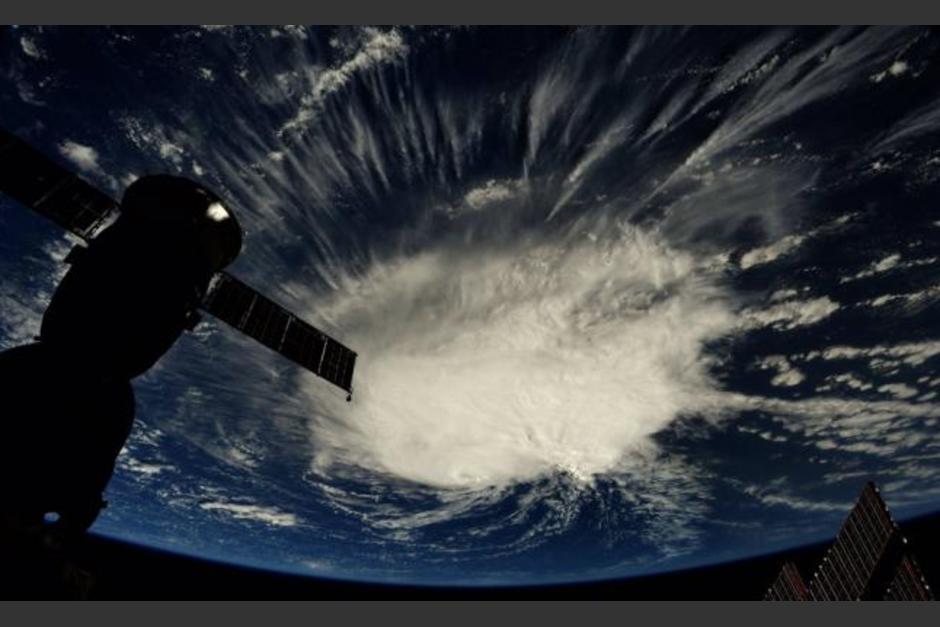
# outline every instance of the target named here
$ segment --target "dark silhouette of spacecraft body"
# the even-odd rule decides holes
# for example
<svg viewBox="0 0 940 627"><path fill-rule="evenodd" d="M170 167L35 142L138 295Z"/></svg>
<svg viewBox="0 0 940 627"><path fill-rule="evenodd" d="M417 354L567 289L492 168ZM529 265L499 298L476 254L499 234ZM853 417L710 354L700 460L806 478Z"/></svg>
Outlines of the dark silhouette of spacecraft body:
<svg viewBox="0 0 940 627"><path fill-rule="evenodd" d="M36 342L0 353L0 525L53 526L64 536L83 533L95 520L104 504L102 496L134 420L134 396L130 381L153 366L187 329L192 329L200 319L197 310L208 312L347 392L351 396L355 353L222 270L241 252L242 233L234 214L220 197L189 179L166 175L146 176L130 184L119 204L6 131L0 130L0 190L87 241L73 249L65 260L71 266L50 300Z"/></svg>

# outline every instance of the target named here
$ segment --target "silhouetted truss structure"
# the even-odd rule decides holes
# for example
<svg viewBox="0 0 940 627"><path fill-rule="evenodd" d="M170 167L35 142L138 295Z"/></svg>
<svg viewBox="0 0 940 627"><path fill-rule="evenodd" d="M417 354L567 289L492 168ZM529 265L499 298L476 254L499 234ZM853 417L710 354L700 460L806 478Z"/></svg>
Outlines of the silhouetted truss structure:
<svg viewBox="0 0 940 627"><path fill-rule="evenodd" d="M876 486L869 481L829 549L807 585L792 562L785 563L777 577L764 596L764 600L780 601L906 600L911 601L934 600L933 594L908 546L908 542L893 519Z"/></svg>

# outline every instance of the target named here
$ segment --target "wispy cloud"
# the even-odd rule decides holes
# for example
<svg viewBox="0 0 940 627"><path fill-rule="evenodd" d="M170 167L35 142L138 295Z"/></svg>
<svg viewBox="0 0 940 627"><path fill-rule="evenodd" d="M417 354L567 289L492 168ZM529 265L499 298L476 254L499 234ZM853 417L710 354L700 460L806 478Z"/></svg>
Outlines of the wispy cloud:
<svg viewBox="0 0 940 627"><path fill-rule="evenodd" d="M23 52L30 57L36 59L42 59L46 58L45 53L34 38L28 35L24 35L20 37L20 45Z"/></svg>
<svg viewBox="0 0 940 627"><path fill-rule="evenodd" d="M837 502L806 498L789 493L779 491L779 486L745 485L742 490L746 494L756 499L765 505L773 507L782 507L794 510L810 512L835 512L844 513L849 511L852 506L852 502Z"/></svg>
<svg viewBox="0 0 940 627"><path fill-rule="evenodd" d="M296 515L284 512L275 507L267 507L255 504L221 501L211 501L198 504L200 508L207 511L218 512L240 520L247 520L261 523L277 527L292 527L297 525L299 521Z"/></svg>
<svg viewBox="0 0 940 627"><path fill-rule="evenodd" d="M322 103L332 94L341 90L356 76L378 67L399 61L407 54L409 49L398 29L385 30L368 27L362 30L363 44L351 57L332 67L316 70L310 73L310 91L301 98L300 105L295 116L281 127L280 133L295 130L302 127L311 120Z"/></svg>

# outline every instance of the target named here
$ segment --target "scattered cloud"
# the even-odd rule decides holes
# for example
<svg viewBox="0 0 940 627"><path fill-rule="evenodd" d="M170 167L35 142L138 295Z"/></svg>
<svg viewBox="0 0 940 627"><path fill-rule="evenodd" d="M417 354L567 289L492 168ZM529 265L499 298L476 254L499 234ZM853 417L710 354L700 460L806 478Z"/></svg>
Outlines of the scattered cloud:
<svg viewBox="0 0 940 627"><path fill-rule="evenodd" d="M849 388L861 391L865 391L873 388L872 384L868 383L861 379L854 373L841 373L827 377L827 381L833 384L845 385Z"/></svg>
<svg viewBox="0 0 940 627"><path fill-rule="evenodd" d="M178 169L182 168L187 153L170 130L158 125L149 125L138 119L131 117L124 117L121 122L128 139L139 149L154 153L162 159L173 163Z"/></svg>
<svg viewBox="0 0 940 627"><path fill-rule="evenodd" d="M460 201L453 204L447 204L436 208L451 217L470 214L481 211L488 210L504 205L508 202L519 200L527 191L526 181L506 179L502 180L490 179L466 192Z"/></svg>
<svg viewBox="0 0 940 627"><path fill-rule="evenodd" d="M880 386L876 389L880 392L888 394L900 399L907 399L915 397L919 393L917 389L904 384L897 383L895 384L886 384Z"/></svg>
<svg viewBox="0 0 940 627"><path fill-rule="evenodd" d="M777 330L784 331L815 324L828 317L839 309L839 305L827 296L803 301L795 300L787 301L764 308L750 308L742 311L742 325L746 328L772 327Z"/></svg>
<svg viewBox="0 0 940 627"><path fill-rule="evenodd" d="M43 59L47 57L45 53L34 38L27 35L20 36L20 43L22 51L27 55L35 59Z"/></svg>
<svg viewBox="0 0 940 627"><path fill-rule="evenodd" d="M894 358L898 364L902 363L911 366L919 366L936 355L940 354L940 341L929 340L924 342L906 343L889 346L878 345L870 347L857 347L841 345L829 347L821 351L822 359L830 360L858 359L862 358L869 359L878 357L883 358Z"/></svg>
<svg viewBox="0 0 940 627"><path fill-rule="evenodd" d="M464 197L465 204L474 210L478 210L490 205L510 199L515 195L514 185L511 183L501 182L491 179L483 185L470 190Z"/></svg>
<svg viewBox="0 0 940 627"><path fill-rule="evenodd" d="M899 303L913 310L917 310L923 306L934 302L940 298L940 284L925 289L909 293L895 294L884 294L873 299L864 302L875 309L893 303Z"/></svg>
<svg viewBox="0 0 940 627"><path fill-rule="evenodd" d="M886 79L886 78L899 77L909 72L909 66L907 62L903 60L895 60L888 68L869 77L872 82L879 83Z"/></svg>
<svg viewBox="0 0 940 627"><path fill-rule="evenodd" d="M172 465L166 464L150 463L142 462L132 457L128 457L123 459L119 462L120 466L134 473L150 476L159 474L165 471L175 469Z"/></svg>
<svg viewBox="0 0 940 627"><path fill-rule="evenodd" d="M742 270L746 270L756 266L766 264L774 261L781 257L790 253L798 248L808 239L808 235L797 235L796 234L786 236L770 245L750 250L741 257L740 266Z"/></svg>
<svg viewBox="0 0 940 627"><path fill-rule="evenodd" d="M293 514L284 512L274 507L266 507L254 504L221 501L200 502L199 507L204 510L223 513L237 519L258 522L277 527L292 527L299 524L299 518Z"/></svg>
<svg viewBox="0 0 940 627"><path fill-rule="evenodd" d="M56 286L65 274L68 267L62 263L65 257L78 240L75 236L67 235L43 245L38 255L31 255L18 260L22 270L18 272L8 271L4 273L4 281L0 283L0 349L7 349L34 341L40 330L41 319Z"/></svg>
<svg viewBox="0 0 940 627"><path fill-rule="evenodd" d="M775 370L775 374L771 381L772 386L785 387L792 387L801 384L805 379L804 374L799 370L791 365L785 356L779 355L773 355L764 358L758 362L758 367L763 370Z"/></svg>
<svg viewBox="0 0 940 627"><path fill-rule="evenodd" d="M897 267L901 260L901 255L896 253L887 256L879 261L873 263L867 268L849 277L844 277L840 278L840 283L845 283L866 278L889 271Z"/></svg>
<svg viewBox="0 0 940 627"><path fill-rule="evenodd" d="M98 161L99 157L98 152L93 148L70 140L66 140L58 145L61 154L82 171L86 173L102 174L102 170Z"/></svg>
<svg viewBox="0 0 940 627"><path fill-rule="evenodd" d="M746 270L773 262L794 252L807 242L821 235L832 233L852 220L856 214L850 213L841 216L827 223L801 234L793 234L787 235L768 245L752 249L742 255L739 263L742 270Z"/></svg>

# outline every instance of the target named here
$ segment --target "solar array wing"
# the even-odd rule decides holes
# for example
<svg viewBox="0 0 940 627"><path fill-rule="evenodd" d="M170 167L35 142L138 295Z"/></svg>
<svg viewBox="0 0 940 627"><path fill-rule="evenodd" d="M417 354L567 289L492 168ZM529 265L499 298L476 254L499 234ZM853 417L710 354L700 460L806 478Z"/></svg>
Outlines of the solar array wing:
<svg viewBox="0 0 940 627"><path fill-rule="evenodd" d="M353 372L357 354L344 345L304 321L224 271L215 274L202 304L204 310L317 375L351 394Z"/></svg>
<svg viewBox="0 0 940 627"><path fill-rule="evenodd" d="M869 482L843 524L833 544L828 550L810 585L811 596L816 600L860 600L869 591L870 583L880 564L893 546L898 544L900 536L884 502L873 483Z"/></svg>
<svg viewBox="0 0 940 627"><path fill-rule="evenodd" d="M921 571L914 556L910 554L904 554L896 566L893 576L884 596L884 600L911 601L934 601L934 596Z"/></svg>
<svg viewBox="0 0 940 627"><path fill-rule="evenodd" d="M93 237L97 229L118 207L115 201L45 156L11 133L0 128L0 190L76 235L88 240Z"/></svg>
<svg viewBox="0 0 940 627"><path fill-rule="evenodd" d="M215 274L203 301L203 309L326 380L351 393L353 372L357 355L347 347L294 315L227 273L222 272ZM66 169L60 166L14 135L0 128L0 190L83 239L91 240L105 221L120 208L115 201Z"/></svg>
<svg viewBox="0 0 940 627"><path fill-rule="evenodd" d="M809 591L800 573L795 564L791 561L786 561L776 579L766 593L764 597L764 601L807 601L810 597Z"/></svg>

